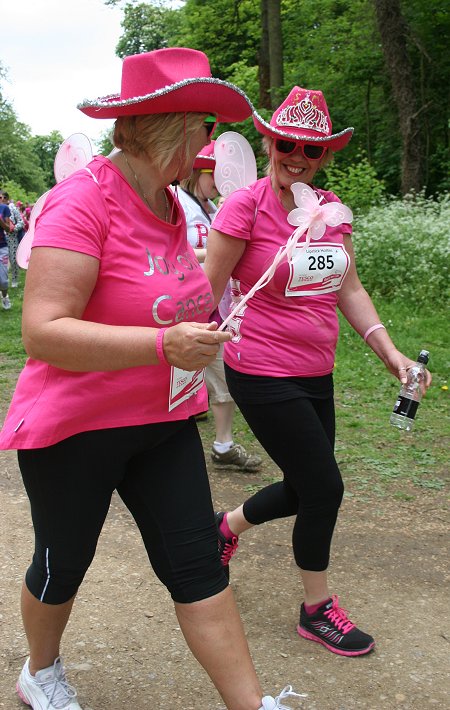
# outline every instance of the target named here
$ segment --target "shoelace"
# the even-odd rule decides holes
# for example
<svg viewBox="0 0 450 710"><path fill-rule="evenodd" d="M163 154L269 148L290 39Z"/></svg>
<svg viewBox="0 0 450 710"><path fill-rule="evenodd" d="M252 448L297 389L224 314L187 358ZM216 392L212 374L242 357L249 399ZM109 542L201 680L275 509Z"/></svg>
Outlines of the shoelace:
<svg viewBox="0 0 450 710"><path fill-rule="evenodd" d="M69 701L77 696L76 689L66 682L64 671L60 657L58 657L53 664L53 678L45 681L36 681L48 698L47 709L52 705L56 708L62 708L66 707Z"/></svg>
<svg viewBox="0 0 450 710"><path fill-rule="evenodd" d="M292 710L287 706L281 704L281 701L288 697L296 697L303 698L308 696L305 694L299 694L293 691L292 685L287 685L281 692L278 696L275 697L276 707L280 710Z"/></svg>
<svg viewBox="0 0 450 710"><path fill-rule="evenodd" d="M344 609L339 606L339 601L337 595L332 596L333 603L331 608L323 614L344 634L345 634L352 630L356 626L348 618L348 612Z"/></svg>
<svg viewBox="0 0 450 710"><path fill-rule="evenodd" d="M232 557L235 553L238 547L238 536L234 536L228 540L224 545L223 550L221 556L221 561L223 566L228 565Z"/></svg>

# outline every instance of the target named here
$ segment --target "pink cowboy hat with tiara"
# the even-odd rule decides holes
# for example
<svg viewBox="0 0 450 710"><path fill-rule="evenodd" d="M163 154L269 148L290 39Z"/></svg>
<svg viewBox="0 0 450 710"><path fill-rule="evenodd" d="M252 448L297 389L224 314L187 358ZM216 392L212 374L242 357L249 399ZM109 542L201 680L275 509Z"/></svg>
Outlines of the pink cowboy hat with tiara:
<svg viewBox="0 0 450 710"><path fill-rule="evenodd" d="M254 110L253 114L253 120L258 132L275 138L310 143L316 142L331 148L334 151L342 150L348 143L354 130L351 126L336 134L332 134L332 124L325 99L321 91L309 90L295 86L284 101L273 114L269 124Z"/></svg>
<svg viewBox="0 0 450 710"><path fill-rule="evenodd" d="M123 60L121 88L120 94L109 95L92 100L85 100L77 106L82 112L93 118L115 118L119 116L125 116L162 113L189 112L216 114L219 122L231 122L244 120L251 115L252 109L250 101L242 90L230 83L212 77L208 57L202 52L187 48L166 48L145 53L128 56Z"/></svg>
<svg viewBox="0 0 450 710"><path fill-rule="evenodd" d="M193 165L193 169L214 170L216 163L214 152L215 140L212 140L208 145L203 148L197 155L194 161Z"/></svg>

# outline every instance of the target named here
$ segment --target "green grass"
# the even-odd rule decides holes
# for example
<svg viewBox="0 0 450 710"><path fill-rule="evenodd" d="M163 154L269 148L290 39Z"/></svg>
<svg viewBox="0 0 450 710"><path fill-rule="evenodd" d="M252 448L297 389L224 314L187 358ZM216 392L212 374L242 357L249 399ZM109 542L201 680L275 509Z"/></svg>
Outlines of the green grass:
<svg viewBox="0 0 450 710"><path fill-rule="evenodd" d="M336 455L346 482L346 495L364 498L391 495L399 500L410 500L420 495L422 491L440 491L445 485L448 474L449 418L448 414L449 392L444 389L448 384L448 364L449 342L447 317L443 308L433 310L432 305L426 310L402 301L388 303L381 301L376 304L381 318L398 348L413 359L423 347L431 352L429 367L433 375L433 384L419 407L414 432L404 433L389 424L389 417L399 389L399 384L343 318L334 374L337 421ZM21 308L25 273L21 272L19 288L9 290L13 305L10 311L0 311L0 397L4 407L8 404L17 374L26 360L21 339ZM253 435L238 411L234 421L235 439L249 447L254 443ZM265 472L247 485L249 494L275 480ZM205 441L209 442L214 437L212 416L199 429Z"/></svg>

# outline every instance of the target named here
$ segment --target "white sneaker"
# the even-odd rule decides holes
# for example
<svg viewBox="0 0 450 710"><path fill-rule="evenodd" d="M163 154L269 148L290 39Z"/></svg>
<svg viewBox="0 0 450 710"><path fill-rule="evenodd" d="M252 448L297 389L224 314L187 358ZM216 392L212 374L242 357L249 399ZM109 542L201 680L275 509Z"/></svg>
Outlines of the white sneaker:
<svg viewBox="0 0 450 710"><path fill-rule="evenodd" d="M294 692L291 685L287 685L281 692L280 694L274 698L270 696L263 697L262 701L262 705L260 710L291 710L288 706L281 704L282 700L288 697L296 697L303 698L308 696L305 694L299 694Z"/></svg>
<svg viewBox="0 0 450 710"><path fill-rule="evenodd" d="M17 288L19 284L18 280L12 280L11 285L12 288Z"/></svg>
<svg viewBox="0 0 450 710"><path fill-rule="evenodd" d="M4 310L8 310L11 308L11 304L10 300L8 296L2 296L2 306Z"/></svg>
<svg viewBox="0 0 450 710"><path fill-rule="evenodd" d="M34 710L82 710L76 699L77 695L76 690L67 683L61 658L59 656L50 667L38 671L34 677L29 673L29 658L26 662L19 677L16 687L17 692L22 701L28 705Z"/></svg>

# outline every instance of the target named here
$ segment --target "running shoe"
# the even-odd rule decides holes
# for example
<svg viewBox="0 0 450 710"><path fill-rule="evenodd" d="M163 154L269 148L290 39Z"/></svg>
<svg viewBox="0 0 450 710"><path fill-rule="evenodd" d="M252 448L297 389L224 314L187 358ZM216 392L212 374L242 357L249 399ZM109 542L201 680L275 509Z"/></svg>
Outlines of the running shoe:
<svg viewBox="0 0 450 710"><path fill-rule="evenodd" d="M274 698L271 696L267 696L263 697L262 701L262 705L260 710L290 710L290 708L281 702L288 697L296 697L301 698L308 697L304 694L299 694L294 692L291 685L287 685L281 692L280 694Z"/></svg>
<svg viewBox="0 0 450 710"><path fill-rule="evenodd" d="M211 458L214 464L218 466L236 468L242 471L247 471L251 472L256 471L260 468L262 461L261 457L249 454L243 446L239 444L234 444L229 450L224 453L219 453L213 446L211 452Z"/></svg>
<svg viewBox="0 0 450 710"><path fill-rule="evenodd" d="M334 595L314 613L309 615L305 612L304 604L301 605L300 620L297 630L300 636L324 645L327 649L337 654L345 656L357 656L367 654L374 648L375 642L371 636L359 630L348 618L346 610L340 607L338 597Z"/></svg>
<svg viewBox="0 0 450 710"><path fill-rule="evenodd" d="M4 310L9 310L11 307L11 302L8 296L2 296L1 301L2 299L2 306Z"/></svg>
<svg viewBox="0 0 450 710"><path fill-rule="evenodd" d="M28 705L34 710L82 710L77 700L77 694L75 689L67 683L61 658L59 656L50 667L38 671L34 677L29 673L29 658L26 662L19 677L16 687L17 692L22 701Z"/></svg>
<svg viewBox="0 0 450 710"><path fill-rule="evenodd" d="M221 532L220 528L225 512L216 512L215 516L218 538L218 546L221 563L224 568L225 574L229 580L229 563L232 556L236 553L238 546L238 536L227 537Z"/></svg>

